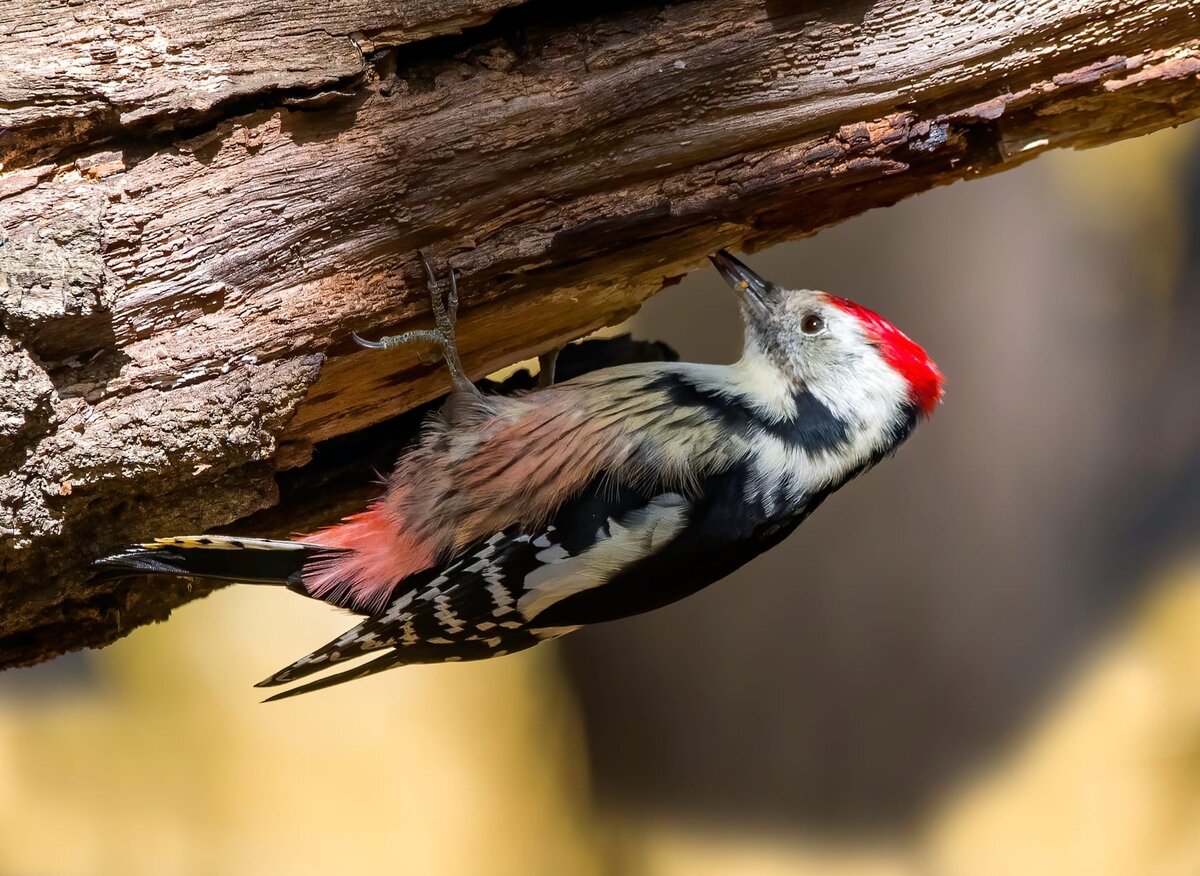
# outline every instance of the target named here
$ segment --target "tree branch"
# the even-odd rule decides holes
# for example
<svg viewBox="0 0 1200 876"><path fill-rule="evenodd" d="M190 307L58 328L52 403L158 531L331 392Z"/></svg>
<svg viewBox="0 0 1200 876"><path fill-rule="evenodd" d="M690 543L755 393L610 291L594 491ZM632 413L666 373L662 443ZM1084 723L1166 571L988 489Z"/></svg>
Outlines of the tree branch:
<svg viewBox="0 0 1200 876"><path fill-rule="evenodd" d="M444 390L444 375L410 351L360 352L348 333L402 330L426 318L417 247L464 276L460 347L475 376L616 321L718 246L753 248L806 233L942 183L1007 169L1054 147L1096 145L1186 121L1200 114L1200 18L1189 0L1039 0L1010 4L842 0L821 6L781 0L702 0L664 5L607 3L588 17L545 1L425 0L393 19L394 4L360 0L334 7L298 0L239 16L229 0L202 0L165 13L147 0L73 5L54 18L32 0L18 0L0 14L0 37L9 67L0 87L0 375L14 387L0 406L0 665L36 660L76 646L103 644L190 597L184 588L87 580L88 560L126 541L162 532L210 529L278 504L277 473L306 464L317 483L327 454L310 463L313 445L387 421ZM302 517L288 504L273 525Z"/></svg>

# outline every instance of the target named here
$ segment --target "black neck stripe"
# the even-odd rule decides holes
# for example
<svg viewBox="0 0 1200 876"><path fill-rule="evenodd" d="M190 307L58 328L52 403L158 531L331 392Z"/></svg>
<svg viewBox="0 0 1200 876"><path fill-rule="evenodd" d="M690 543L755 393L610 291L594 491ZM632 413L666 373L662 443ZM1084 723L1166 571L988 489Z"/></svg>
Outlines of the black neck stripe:
<svg viewBox="0 0 1200 876"><path fill-rule="evenodd" d="M836 415L804 386L793 393L793 413L781 419L772 419L735 394L727 394L695 385L678 373L667 373L657 379L651 388L666 392L672 403L679 406L703 407L735 433L749 437L757 432L766 434L811 453L838 450L849 441L849 425Z"/></svg>

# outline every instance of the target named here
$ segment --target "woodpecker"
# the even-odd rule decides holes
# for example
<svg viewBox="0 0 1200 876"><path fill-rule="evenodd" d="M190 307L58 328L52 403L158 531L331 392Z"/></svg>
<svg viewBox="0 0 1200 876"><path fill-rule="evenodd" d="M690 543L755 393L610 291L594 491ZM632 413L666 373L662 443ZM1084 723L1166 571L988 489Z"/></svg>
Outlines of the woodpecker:
<svg viewBox="0 0 1200 876"><path fill-rule="evenodd" d="M941 400L944 378L922 347L870 309L824 292L786 289L765 280L724 250L709 258L738 295L746 336L742 358L730 365L654 362L611 367L515 396L483 395L465 375L456 347L457 277L451 270L445 294L423 254L436 327L359 344L384 349L417 342L440 346L453 386L445 405L427 420L419 441L400 458L382 496L364 511L317 532L288 540L211 536L160 538L97 561L99 567L121 574L162 573L281 585L364 616L351 630L259 683L260 688L288 684L361 656L371 659L269 697L277 700L408 664L474 660L512 653L590 625L656 609L713 584L786 537L834 491L894 452Z"/></svg>

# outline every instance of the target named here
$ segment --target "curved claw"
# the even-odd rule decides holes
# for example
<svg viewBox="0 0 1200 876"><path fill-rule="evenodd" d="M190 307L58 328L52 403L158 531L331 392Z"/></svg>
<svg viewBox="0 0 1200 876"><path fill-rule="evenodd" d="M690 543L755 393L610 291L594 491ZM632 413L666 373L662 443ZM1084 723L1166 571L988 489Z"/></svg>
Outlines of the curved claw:
<svg viewBox="0 0 1200 876"><path fill-rule="evenodd" d="M359 346L370 349L386 349L386 345L380 342L366 340L360 336L356 332L352 332L351 336L353 339Z"/></svg>
<svg viewBox="0 0 1200 876"><path fill-rule="evenodd" d="M449 288L447 294L443 296L430 261L423 250L418 249L417 254L419 262L426 276L435 328L415 329L384 337L377 341L368 341L352 331L351 336L360 347L378 350L386 350L402 347L415 343L427 343L441 347L442 357L448 366L455 391L478 395L478 390L464 371L455 342L455 325L459 301L457 281L459 273L452 266L449 270Z"/></svg>
<svg viewBox="0 0 1200 876"><path fill-rule="evenodd" d="M425 253L422 249L418 249L417 253L420 263L423 268L426 275L427 281L432 290L437 290L437 279L432 267Z"/></svg>

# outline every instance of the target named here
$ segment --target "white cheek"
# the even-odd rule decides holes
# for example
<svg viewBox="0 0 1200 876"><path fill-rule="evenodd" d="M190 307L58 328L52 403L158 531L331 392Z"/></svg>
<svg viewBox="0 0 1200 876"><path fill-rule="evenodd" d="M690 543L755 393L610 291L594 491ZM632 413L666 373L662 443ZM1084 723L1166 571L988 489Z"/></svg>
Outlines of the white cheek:
<svg viewBox="0 0 1200 876"><path fill-rule="evenodd" d="M891 426L908 396L908 385L897 372L886 364L874 348L864 347L853 362L822 368L818 374L807 382L808 389L839 418L854 426L860 426L877 435Z"/></svg>

